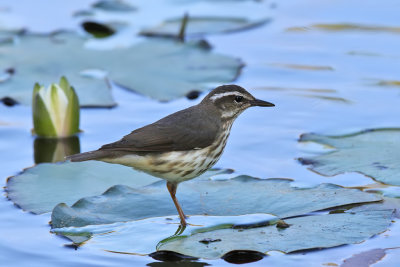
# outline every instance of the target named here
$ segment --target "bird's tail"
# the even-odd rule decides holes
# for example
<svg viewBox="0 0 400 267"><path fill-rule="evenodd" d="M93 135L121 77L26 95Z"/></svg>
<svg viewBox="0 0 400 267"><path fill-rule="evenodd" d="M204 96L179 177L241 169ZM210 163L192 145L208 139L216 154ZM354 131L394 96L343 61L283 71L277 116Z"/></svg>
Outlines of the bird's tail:
<svg viewBox="0 0 400 267"><path fill-rule="evenodd" d="M78 154L71 155L66 157L66 159L71 161L74 162L78 162L90 160L97 160L103 158L107 156L107 152L105 151L97 150L95 151L91 151Z"/></svg>

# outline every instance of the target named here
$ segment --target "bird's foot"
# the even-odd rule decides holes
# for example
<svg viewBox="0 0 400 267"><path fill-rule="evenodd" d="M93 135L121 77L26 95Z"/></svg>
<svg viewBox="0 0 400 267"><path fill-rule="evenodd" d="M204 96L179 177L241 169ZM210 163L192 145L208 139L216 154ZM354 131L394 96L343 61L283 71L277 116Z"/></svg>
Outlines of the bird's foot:
<svg viewBox="0 0 400 267"><path fill-rule="evenodd" d="M185 230L187 225L186 223L184 224L182 224L182 221L174 235L181 235L184 231Z"/></svg>

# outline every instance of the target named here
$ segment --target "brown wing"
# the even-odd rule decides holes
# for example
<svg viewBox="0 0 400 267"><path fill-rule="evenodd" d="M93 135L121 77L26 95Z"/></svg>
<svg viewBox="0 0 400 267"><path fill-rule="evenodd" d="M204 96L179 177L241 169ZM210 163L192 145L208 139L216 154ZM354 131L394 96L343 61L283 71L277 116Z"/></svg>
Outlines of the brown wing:
<svg viewBox="0 0 400 267"><path fill-rule="evenodd" d="M102 146L99 150L105 150L141 152L151 152L178 151L189 150L195 148L203 148L209 146L214 141L220 127L220 121L218 116L211 116L205 111L195 106L172 114L154 123L138 129L125 136L120 140L116 142Z"/></svg>

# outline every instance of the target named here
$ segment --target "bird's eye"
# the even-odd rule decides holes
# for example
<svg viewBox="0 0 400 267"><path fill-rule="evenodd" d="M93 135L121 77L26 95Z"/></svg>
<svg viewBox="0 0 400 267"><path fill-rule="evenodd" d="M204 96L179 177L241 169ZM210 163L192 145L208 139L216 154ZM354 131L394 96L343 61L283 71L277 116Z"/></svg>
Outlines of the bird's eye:
<svg viewBox="0 0 400 267"><path fill-rule="evenodd" d="M243 98L243 96L235 96L235 102L240 103L238 102L242 102Z"/></svg>

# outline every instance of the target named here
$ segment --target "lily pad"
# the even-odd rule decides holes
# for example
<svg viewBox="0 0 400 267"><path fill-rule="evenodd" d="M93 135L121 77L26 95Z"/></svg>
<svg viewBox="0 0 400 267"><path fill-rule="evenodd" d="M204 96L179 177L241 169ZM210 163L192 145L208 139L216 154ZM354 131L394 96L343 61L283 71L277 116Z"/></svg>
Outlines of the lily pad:
<svg viewBox="0 0 400 267"><path fill-rule="evenodd" d="M400 129L396 128L391 128L387 129L383 128L381 129L375 129L367 130L351 134L339 136L328 136L316 134L303 134L300 138L300 142L310 141L330 146L336 149L335 150L324 154L313 157L300 158L299 160L304 164L310 164L312 170L322 175L331 176L347 172L358 172L370 177L382 183L394 185L400 185Z"/></svg>
<svg viewBox="0 0 400 267"><path fill-rule="evenodd" d="M347 189L331 184L322 184L314 188L300 189L291 187L291 181L286 179L261 179L245 176L240 176L229 180L213 180L197 178L180 184L177 193L177 197L187 215L208 215L229 216L253 213L267 213L275 215L281 218L306 214L310 212L350 204L380 201L382 199L377 195L365 193L355 189ZM56 206L52 214L52 224L54 228L100 224L107 224L117 222L164 216L176 215L176 210L165 186L165 182L161 181L141 188L133 188L121 185L113 186L100 196L83 198L70 207L63 203Z"/></svg>
<svg viewBox="0 0 400 267"><path fill-rule="evenodd" d="M117 12L131 12L136 10L136 8L130 5L130 4L120 0L102 0L92 4L92 7L106 11Z"/></svg>
<svg viewBox="0 0 400 267"><path fill-rule="evenodd" d="M190 235L172 239L160 245L157 249L172 251L191 256L212 259L219 258L230 251L239 250L246 250L263 252L274 251L291 252L308 249L333 247L345 244L356 243L360 242L378 233L385 231L390 224L391 218L392 210L378 210L353 213L331 214L327 215L299 217L285 220L290 227L283 230L273 226L250 228L252 229L221 229L203 232L195 232ZM218 239L221 241L204 245L200 241L209 238Z"/></svg>
<svg viewBox="0 0 400 267"><path fill-rule="evenodd" d="M154 252L157 247L171 239L178 237L178 238L193 232L232 227L241 228L252 227L256 225L260 226L275 225L280 221L278 217L268 214L249 214L240 216L190 216L191 222L179 235L172 235L179 227L179 219L175 216L149 218L141 220L122 222L118 222L110 224L90 225L79 227L73 227L53 228L51 232L59 235L63 235L72 240L75 244L79 244L85 241L85 245L95 248L116 252L140 254L145 255ZM216 239L202 240L211 243ZM212 225L209 227L203 227L206 225ZM142 242L137 242L137 240L142 240Z"/></svg>
<svg viewBox="0 0 400 267"><path fill-rule="evenodd" d="M225 33L244 30L260 26L270 21L269 19L265 19L254 21L252 21L246 18L236 17L211 17L189 16L186 27L185 34L187 36L195 36L209 34ZM177 37L180 31L181 26L183 18L175 18L164 21L165 22L158 26L142 30L140 33L141 35L150 36Z"/></svg>
<svg viewBox="0 0 400 267"><path fill-rule="evenodd" d="M6 188L9 198L17 205L23 209L38 214L45 213L51 211L58 203L62 202L71 204L83 197L97 195L102 193L108 188L116 184L123 184L135 187L140 187L160 180L152 176L121 165L110 164L94 161L76 163L67 162L56 164L44 163L28 169L17 175L8 179ZM217 170L207 172L203 174L207 177L221 173L225 173L229 170Z"/></svg>
<svg viewBox="0 0 400 267"><path fill-rule="evenodd" d="M195 215L187 219L189 225L184 229L179 229L179 219L167 194L161 198L160 187L166 192L165 185L158 182L138 189L133 189L126 186L114 186L101 196L81 199L70 208L63 204L58 205L53 211L52 218L53 233L66 236L76 243L94 248L117 253L147 255L155 251L171 251L193 257L214 259L222 257L226 253L237 250L249 250L264 253L273 250L288 252L316 248L324 248L360 242L387 229L391 222L393 209L350 211L342 213L308 213L312 211L346 204L377 201L380 197L352 189L347 189L329 184L325 184L309 189L298 189L290 187L290 181L282 179L272 179L264 180L242 176L229 180L195 179L181 184L177 195L187 215L192 213L195 209L198 215L203 212L207 216ZM281 217L304 216L281 220L276 216L268 214L272 210ZM161 214L169 214L169 216L147 218ZM266 213L245 214L260 210ZM236 213L246 215L232 216ZM220 214L212 217L208 214ZM203 189L208 191L200 193Z"/></svg>
<svg viewBox="0 0 400 267"><path fill-rule="evenodd" d="M212 53L209 46L204 46L202 42L195 42L181 43L170 40L155 39L144 41L131 47L104 51L84 49L84 39L79 37L74 34L64 33L51 38L42 36L22 35L18 44L0 46L0 55L2 59L3 69L12 67L16 70L14 75L10 79L0 83L0 98L10 97L24 104L31 104L32 87L36 81L42 84L50 84L64 74L76 90L82 106L111 106L115 105L105 81L86 77L82 72L89 69L107 70L110 79L123 86L134 91L158 100L167 101L181 97L193 90L202 91L210 89L216 84L231 82L237 77L243 65L239 59L223 55Z"/></svg>

